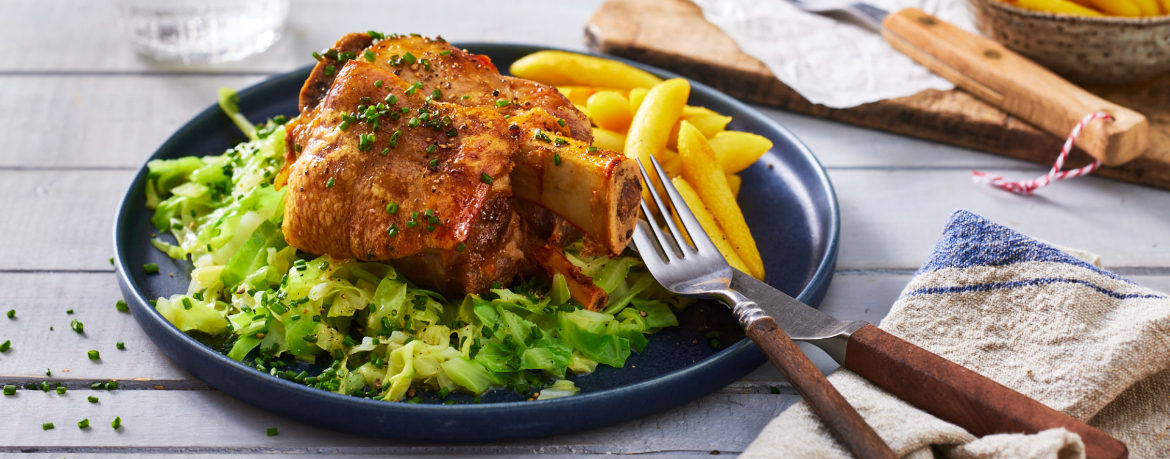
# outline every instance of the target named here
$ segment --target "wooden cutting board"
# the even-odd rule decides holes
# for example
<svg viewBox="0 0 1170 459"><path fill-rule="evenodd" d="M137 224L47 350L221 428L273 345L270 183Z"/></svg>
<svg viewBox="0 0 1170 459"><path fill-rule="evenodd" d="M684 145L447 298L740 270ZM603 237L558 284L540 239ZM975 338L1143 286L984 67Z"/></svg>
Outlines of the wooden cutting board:
<svg viewBox="0 0 1170 459"><path fill-rule="evenodd" d="M1049 165L1056 159L1064 139L1055 137L960 90L941 91L929 90L907 97L882 101L845 109L835 109L811 103L778 80L762 63L740 51L734 41L715 26L705 21L699 8L687 0L608 0L591 18L586 27L586 38L591 49L671 70L707 84L741 100L902 134L934 140ZM1086 87L1092 93L1145 114L1150 122L1150 148L1144 156L1119 167L1101 167L1095 174L1170 190L1170 74L1152 81L1117 87ZM1065 168L1077 167L1090 163L1091 157L1075 150Z"/></svg>

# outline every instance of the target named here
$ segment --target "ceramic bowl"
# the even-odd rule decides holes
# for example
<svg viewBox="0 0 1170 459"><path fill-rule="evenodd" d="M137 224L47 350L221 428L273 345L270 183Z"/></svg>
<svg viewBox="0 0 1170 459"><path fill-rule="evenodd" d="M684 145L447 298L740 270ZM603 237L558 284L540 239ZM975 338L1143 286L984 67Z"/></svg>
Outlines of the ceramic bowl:
<svg viewBox="0 0 1170 459"><path fill-rule="evenodd" d="M1144 80L1170 72L1170 16L1143 18L1095 17L1059 15L1020 8L1001 0L969 0L975 17L976 26L984 35L1025 56L1074 82L1101 84L1121 84Z"/></svg>

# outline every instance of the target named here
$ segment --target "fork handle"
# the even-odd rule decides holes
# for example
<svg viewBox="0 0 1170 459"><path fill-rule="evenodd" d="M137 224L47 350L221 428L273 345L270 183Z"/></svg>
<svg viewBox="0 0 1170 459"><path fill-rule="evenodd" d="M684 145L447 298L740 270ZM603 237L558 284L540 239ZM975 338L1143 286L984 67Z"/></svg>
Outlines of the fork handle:
<svg viewBox="0 0 1170 459"><path fill-rule="evenodd" d="M876 458L897 458L895 454L873 429L835 388L771 317L758 317L747 325L746 334L767 355L769 359L795 388L839 441L850 449L855 456L863 459Z"/></svg>

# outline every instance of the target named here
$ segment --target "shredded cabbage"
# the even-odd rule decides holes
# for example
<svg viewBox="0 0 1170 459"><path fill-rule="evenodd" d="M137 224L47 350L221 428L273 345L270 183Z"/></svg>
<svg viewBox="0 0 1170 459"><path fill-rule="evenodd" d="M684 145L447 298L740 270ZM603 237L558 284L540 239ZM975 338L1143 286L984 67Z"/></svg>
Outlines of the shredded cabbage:
<svg viewBox="0 0 1170 459"><path fill-rule="evenodd" d="M284 190L276 190L272 183L283 165L285 119L279 116L256 127L239 113L234 91L220 90L220 106L250 139L221 155L150 161L146 189L148 205L154 209L152 224L174 236L175 244L156 239L151 244L175 259L191 259L194 266L187 294L157 299L156 309L181 330L223 337L223 353L261 371L329 391L395 401L407 398L413 388L437 389L444 398L451 390L480 394L499 386L525 394L540 391L540 400L573 395L579 391L566 376L592 373L599 363L621 368L632 352L641 352L647 342L646 335L678 323L674 313L684 303L657 284L632 253L612 258L585 256L580 243L567 248L567 256L611 296L602 312L587 311L571 299L565 278L557 274L549 283L535 278L518 278L512 287L452 300L413 284L388 264L308 256L287 245L282 232ZM329 363L328 368L314 377L280 370L292 360Z"/></svg>

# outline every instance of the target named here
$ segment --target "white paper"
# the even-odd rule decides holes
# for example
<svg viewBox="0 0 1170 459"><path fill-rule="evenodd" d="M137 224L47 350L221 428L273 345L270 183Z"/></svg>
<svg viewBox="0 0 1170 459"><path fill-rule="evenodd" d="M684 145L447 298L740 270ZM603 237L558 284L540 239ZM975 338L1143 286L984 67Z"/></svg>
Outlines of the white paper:
<svg viewBox="0 0 1170 459"><path fill-rule="evenodd" d="M761 61L784 83L811 102L834 108L846 108L876 101L912 95L927 89L948 90L954 87L952 83L938 76L892 48L877 32L860 25L804 11L785 0L691 0L701 8L706 19L732 37L742 51ZM971 14L964 0L867 0L866 2L890 12L912 7L921 9L963 29L974 32ZM806 0L806 2L831 2L837 0Z"/></svg>

